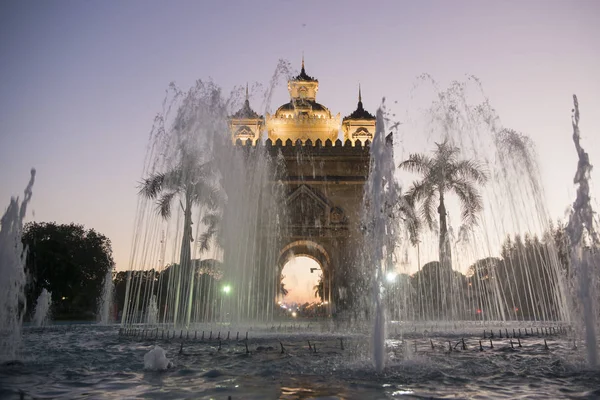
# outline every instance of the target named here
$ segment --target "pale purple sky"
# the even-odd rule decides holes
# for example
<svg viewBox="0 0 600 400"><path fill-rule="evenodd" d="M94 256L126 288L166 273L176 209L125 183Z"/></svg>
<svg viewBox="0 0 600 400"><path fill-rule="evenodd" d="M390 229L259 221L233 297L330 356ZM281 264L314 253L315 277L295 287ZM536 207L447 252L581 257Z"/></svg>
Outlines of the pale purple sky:
<svg viewBox="0 0 600 400"><path fill-rule="evenodd" d="M0 6L0 75L3 83L0 98L0 204L5 208L11 195L22 195L31 166L38 170L29 220L77 222L106 234L112 241L118 269L128 266L137 194L148 134L169 82L174 81L186 89L195 79L211 77L227 90L250 81L267 83L280 57L298 64L304 51L308 73L320 79L319 102L346 116L356 107L356 84L362 83L364 105L373 113L383 96L398 101L399 112L408 107L409 92L419 74L428 73L444 86L471 73L480 78L504 125L531 135L537 146L551 215L559 218L574 197L572 182L576 161L571 137L570 114L573 93L578 94L582 113L581 129L593 164L600 166L600 1L587 1L371 1L271 1L215 2L193 1L3 1ZM276 97L283 103L287 94L283 86Z"/></svg>

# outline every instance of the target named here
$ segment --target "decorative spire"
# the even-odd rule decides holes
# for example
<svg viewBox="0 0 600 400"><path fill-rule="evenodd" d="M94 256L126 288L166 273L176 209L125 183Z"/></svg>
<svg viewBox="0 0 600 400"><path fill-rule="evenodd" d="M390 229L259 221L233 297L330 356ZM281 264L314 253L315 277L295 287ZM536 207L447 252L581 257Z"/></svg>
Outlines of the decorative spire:
<svg viewBox="0 0 600 400"><path fill-rule="evenodd" d="M300 74L291 80L300 81L318 82L318 80L308 75L307 74L305 70L304 53L303 51L302 55L302 59L301 68Z"/></svg>
<svg viewBox="0 0 600 400"><path fill-rule="evenodd" d="M359 95L358 99L359 103L362 103L361 88L360 82L359 84Z"/></svg>
<svg viewBox="0 0 600 400"><path fill-rule="evenodd" d="M361 86L359 82L358 101L357 108L353 113L348 116L344 117L343 121L344 120L352 119L375 120L375 116L374 116L364 109L362 101L362 100Z"/></svg>
<svg viewBox="0 0 600 400"><path fill-rule="evenodd" d="M246 83L245 100L243 104L241 109L231 116L232 118L237 119L246 119L263 118L257 114L251 107L249 101L249 94L248 83Z"/></svg>

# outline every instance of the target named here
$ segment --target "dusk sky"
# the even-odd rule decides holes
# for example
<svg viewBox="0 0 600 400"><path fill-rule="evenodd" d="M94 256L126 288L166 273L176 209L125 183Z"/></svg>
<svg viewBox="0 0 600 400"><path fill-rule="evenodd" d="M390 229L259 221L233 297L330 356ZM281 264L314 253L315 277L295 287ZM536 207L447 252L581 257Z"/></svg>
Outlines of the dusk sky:
<svg viewBox="0 0 600 400"><path fill-rule="evenodd" d="M0 99L0 202L4 211L12 194L22 196L32 166L38 170L28 220L81 223L110 237L118 269L128 266L137 197L149 132L171 80L186 90L197 79L211 78L227 92L237 85L268 82L279 59L287 59L298 68L304 51L307 72L320 80L318 101L344 117L356 107L358 82L362 84L364 105L373 114L384 96L395 101L399 116L409 105L409 93L419 75L427 72L443 86L472 74L479 78L503 125L529 135L536 144L551 217L561 217L576 195L572 183L577 161L571 135L572 94L579 95L583 143L597 169L592 178L598 183L600 173L600 1L533 0L507 1L354 1L334 2L312 1L224 1L122 1L3 1L0 6L0 71L3 81ZM287 101L286 86L279 87L274 106ZM252 105L262 113L258 98Z"/></svg>

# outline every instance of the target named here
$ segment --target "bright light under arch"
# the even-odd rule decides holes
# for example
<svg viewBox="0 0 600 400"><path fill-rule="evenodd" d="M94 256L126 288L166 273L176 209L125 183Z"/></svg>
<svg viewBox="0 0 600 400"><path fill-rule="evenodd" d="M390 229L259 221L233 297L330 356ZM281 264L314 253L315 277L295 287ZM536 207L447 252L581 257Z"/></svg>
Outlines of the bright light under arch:
<svg viewBox="0 0 600 400"><path fill-rule="evenodd" d="M312 258L304 256L296 256L287 261L282 269L283 283L288 291L288 295L281 300L288 304L295 303L301 304L321 301L314 295L315 291L314 287L318 284L322 273L322 269L320 264Z"/></svg>

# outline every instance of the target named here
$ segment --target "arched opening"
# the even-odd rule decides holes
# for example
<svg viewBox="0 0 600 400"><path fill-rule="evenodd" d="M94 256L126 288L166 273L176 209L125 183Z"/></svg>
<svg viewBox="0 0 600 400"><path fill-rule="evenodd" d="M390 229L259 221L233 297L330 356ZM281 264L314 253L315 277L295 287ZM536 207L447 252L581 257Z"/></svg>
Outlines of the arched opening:
<svg viewBox="0 0 600 400"><path fill-rule="evenodd" d="M321 303L324 297L323 290L323 269L319 262L313 258L308 256L294 256L287 261L284 265L281 274L281 278L280 303L288 307L294 307L310 305L312 303Z"/></svg>
<svg viewBox="0 0 600 400"><path fill-rule="evenodd" d="M289 243L281 250L279 259L280 283L278 302L280 306L280 315L303 318L318 317L325 317L331 315L331 264L329 256L324 247L317 243L305 240L300 240ZM281 295L287 290L287 296Z"/></svg>

